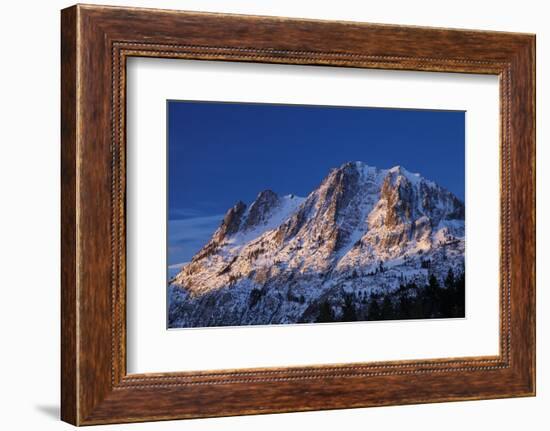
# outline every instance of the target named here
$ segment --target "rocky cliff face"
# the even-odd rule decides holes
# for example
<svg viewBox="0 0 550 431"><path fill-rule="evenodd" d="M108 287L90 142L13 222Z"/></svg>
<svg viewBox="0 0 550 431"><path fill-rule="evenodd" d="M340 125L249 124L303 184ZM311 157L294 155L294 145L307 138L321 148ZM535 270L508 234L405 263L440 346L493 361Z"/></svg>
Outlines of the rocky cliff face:
<svg viewBox="0 0 550 431"><path fill-rule="evenodd" d="M330 172L317 189L305 198L278 195L270 190L263 191L249 207L240 201L227 212L220 226L209 241L169 284L169 322L171 327L184 327L313 322L320 312L320 304L328 302L336 314L342 312L347 297L362 298L374 293L395 291L407 283L426 284L431 274L441 281L451 268L456 274L464 269L464 204L451 193L431 182L398 166L390 169L379 169L360 162L349 162Z"/></svg>

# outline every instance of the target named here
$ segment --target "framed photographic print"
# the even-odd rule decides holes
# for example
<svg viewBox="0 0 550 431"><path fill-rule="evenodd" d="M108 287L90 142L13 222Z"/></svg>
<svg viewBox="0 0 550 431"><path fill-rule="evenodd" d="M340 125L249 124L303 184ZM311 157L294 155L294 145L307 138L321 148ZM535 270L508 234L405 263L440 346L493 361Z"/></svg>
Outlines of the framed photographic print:
<svg viewBox="0 0 550 431"><path fill-rule="evenodd" d="M465 203L457 195L464 196L464 112L345 107L168 101L168 221L168 328L346 322L465 317ZM454 193L397 164L389 169L379 169L390 159L439 171ZM217 126L205 131L204 121L211 121ZM237 197L247 196L248 205Z"/></svg>
<svg viewBox="0 0 550 431"><path fill-rule="evenodd" d="M535 122L534 35L80 5L62 11L62 420L80 425L526 396L535 395Z"/></svg>

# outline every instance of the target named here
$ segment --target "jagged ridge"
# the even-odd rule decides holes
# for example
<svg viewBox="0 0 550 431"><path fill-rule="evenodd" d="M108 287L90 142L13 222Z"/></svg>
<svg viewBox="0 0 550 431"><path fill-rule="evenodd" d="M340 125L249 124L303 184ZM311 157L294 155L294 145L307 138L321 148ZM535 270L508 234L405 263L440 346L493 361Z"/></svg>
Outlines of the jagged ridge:
<svg viewBox="0 0 550 431"><path fill-rule="evenodd" d="M432 182L399 166L389 169L379 169L360 162L350 162L332 170L317 188L304 199L291 195L282 197L270 190L262 191L250 206L239 202L227 212L220 226L209 241L170 283L169 326L178 327L309 322L315 320L321 302L329 298L337 314L346 294L363 295L396 290L405 282L426 283L431 274L442 280L450 268L457 272L464 271L464 204L453 194Z"/></svg>

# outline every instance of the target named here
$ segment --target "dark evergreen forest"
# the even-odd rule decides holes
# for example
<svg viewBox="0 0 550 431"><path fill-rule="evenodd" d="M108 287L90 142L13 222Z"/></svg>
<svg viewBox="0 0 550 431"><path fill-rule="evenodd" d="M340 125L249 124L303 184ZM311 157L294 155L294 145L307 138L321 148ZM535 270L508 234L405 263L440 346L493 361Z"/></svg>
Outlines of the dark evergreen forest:
<svg viewBox="0 0 550 431"><path fill-rule="evenodd" d="M398 289L386 294L380 293L373 293L366 297L359 297L355 294L349 294L345 296L341 312L337 313L331 303L324 301L319 304L319 311L316 323L340 322L394 320L465 317L465 276L463 272L456 275L450 269L445 279L441 284L434 275L430 276L427 285L418 285L414 283L408 283L401 285Z"/></svg>

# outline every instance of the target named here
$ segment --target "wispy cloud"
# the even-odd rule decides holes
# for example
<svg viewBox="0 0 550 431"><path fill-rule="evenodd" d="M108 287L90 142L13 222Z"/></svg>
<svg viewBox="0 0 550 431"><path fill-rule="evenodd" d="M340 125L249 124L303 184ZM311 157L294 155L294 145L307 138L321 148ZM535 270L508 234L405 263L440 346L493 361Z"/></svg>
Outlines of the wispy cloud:
<svg viewBox="0 0 550 431"><path fill-rule="evenodd" d="M170 220L175 220L191 218L200 217L204 214L199 210L194 208L171 208L169 212L169 216Z"/></svg>
<svg viewBox="0 0 550 431"><path fill-rule="evenodd" d="M179 269L181 268L186 264L190 262L181 262L179 263L168 265L169 270L170 269Z"/></svg>
<svg viewBox="0 0 550 431"><path fill-rule="evenodd" d="M223 219L223 214L217 214L215 215L201 216L182 219L172 219L168 221L168 256L169 264L172 265L190 260L195 253L208 241Z"/></svg>
<svg viewBox="0 0 550 431"><path fill-rule="evenodd" d="M219 209L219 202L215 202L206 200L201 200L203 201L198 201L194 207L169 207L169 213L168 218L171 220L177 220L212 216L212 212L217 212Z"/></svg>

